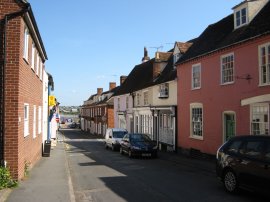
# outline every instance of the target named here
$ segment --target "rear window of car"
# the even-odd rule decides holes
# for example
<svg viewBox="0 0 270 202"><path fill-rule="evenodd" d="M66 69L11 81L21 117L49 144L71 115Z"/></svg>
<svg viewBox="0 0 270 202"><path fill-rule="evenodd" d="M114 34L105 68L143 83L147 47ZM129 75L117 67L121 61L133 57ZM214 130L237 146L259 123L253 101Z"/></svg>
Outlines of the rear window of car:
<svg viewBox="0 0 270 202"><path fill-rule="evenodd" d="M113 131L113 137L116 138L123 138L126 133L127 135L127 132L125 131Z"/></svg>

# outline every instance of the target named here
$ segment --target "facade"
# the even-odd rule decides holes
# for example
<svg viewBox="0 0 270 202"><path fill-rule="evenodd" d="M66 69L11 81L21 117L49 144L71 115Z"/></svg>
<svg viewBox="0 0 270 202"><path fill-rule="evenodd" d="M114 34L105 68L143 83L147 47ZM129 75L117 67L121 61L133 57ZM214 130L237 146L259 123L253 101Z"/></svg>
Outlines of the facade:
<svg viewBox="0 0 270 202"><path fill-rule="evenodd" d="M110 91L103 92L103 88L98 88L97 90L97 94L90 96L90 98L86 101L84 103L81 109L81 129L88 132L92 134L105 135L107 127L108 128L113 128L114 126L114 109L113 100L110 100L110 98L113 94L117 88L116 83L112 82L111 82L109 86Z"/></svg>
<svg viewBox="0 0 270 202"><path fill-rule="evenodd" d="M42 151L41 147L43 134L42 125L42 115L44 99L43 98L43 82L44 64L47 59L47 57L30 4L25 1L21 0L16 1L12 0L3 1L0 10L1 29L0 33L2 38L0 51L1 55L1 134L0 138L1 156L1 163L9 168L14 179L20 179L24 176L24 172L27 167L31 167L40 159Z"/></svg>
<svg viewBox="0 0 270 202"><path fill-rule="evenodd" d="M176 121L177 89L176 70L174 66L176 59L179 59L190 46L192 43L184 43L176 42L174 49L168 52L157 52L155 58L150 60L145 49L144 48L145 53L141 64L135 66L116 92L113 97L114 101L115 127L120 128L124 128L131 132L138 132L147 134L158 143L160 149L165 150L176 151L177 147L177 126ZM141 82L135 82L139 80Z"/></svg>
<svg viewBox="0 0 270 202"><path fill-rule="evenodd" d="M238 135L258 135L262 134L269 135L270 73L270 31L270 3L266 0L257 0L255 1L245 1L233 8L235 12L207 28L198 38L187 52L177 63L178 89L178 144L185 152L192 149L197 150L203 153L214 154L220 145L233 136Z"/></svg>

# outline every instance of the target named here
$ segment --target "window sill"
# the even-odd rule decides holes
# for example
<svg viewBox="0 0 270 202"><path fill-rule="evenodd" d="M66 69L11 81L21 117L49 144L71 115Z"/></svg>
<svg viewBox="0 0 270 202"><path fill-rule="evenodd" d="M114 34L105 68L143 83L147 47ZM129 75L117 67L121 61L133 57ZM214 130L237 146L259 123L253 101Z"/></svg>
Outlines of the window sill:
<svg viewBox="0 0 270 202"><path fill-rule="evenodd" d="M231 85L235 83L234 81L230 82L222 83L220 85L222 86Z"/></svg>
<svg viewBox="0 0 270 202"><path fill-rule="evenodd" d="M201 88L202 87L198 87L190 89L193 91L194 90L200 90Z"/></svg>
<svg viewBox="0 0 270 202"><path fill-rule="evenodd" d="M262 84L259 84L259 88L260 87L270 86L270 83L266 83Z"/></svg>
<svg viewBox="0 0 270 202"><path fill-rule="evenodd" d="M192 136L192 135L188 138L192 139L201 140L203 140L203 136Z"/></svg>

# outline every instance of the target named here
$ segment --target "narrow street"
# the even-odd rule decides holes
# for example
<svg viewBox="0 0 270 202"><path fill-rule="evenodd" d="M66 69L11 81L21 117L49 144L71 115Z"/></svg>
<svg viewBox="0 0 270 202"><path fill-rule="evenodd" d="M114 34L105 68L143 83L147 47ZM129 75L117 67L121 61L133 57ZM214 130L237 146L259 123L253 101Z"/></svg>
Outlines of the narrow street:
<svg viewBox="0 0 270 202"><path fill-rule="evenodd" d="M66 152L75 198L77 202L86 201L114 201L118 202L125 201L167 201L205 201L209 202L224 201L237 202L268 201L258 194L242 191L237 195L231 195L225 192L222 185L215 176L214 170L204 170L192 164L193 159L187 159L182 163L178 163L166 160L163 154L159 154L159 158L155 159L134 158L130 160L127 156L123 156L116 152L104 149L103 140L85 133L77 129L62 129L61 132L65 136Z"/></svg>

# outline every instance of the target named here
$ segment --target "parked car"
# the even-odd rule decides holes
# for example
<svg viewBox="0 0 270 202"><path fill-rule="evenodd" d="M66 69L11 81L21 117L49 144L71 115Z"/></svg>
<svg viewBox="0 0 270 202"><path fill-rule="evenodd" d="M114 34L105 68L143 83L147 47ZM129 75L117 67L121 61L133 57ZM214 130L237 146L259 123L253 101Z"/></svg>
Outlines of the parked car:
<svg viewBox="0 0 270 202"><path fill-rule="evenodd" d="M113 151L118 150L119 150L120 146L120 142L124 136L124 135L128 133L126 129L116 128L109 128L106 130L105 139L105 148L111 148Z"/></svg>
<svg viewBox="0 0 270 202"><path fill-rule="evenodd" d="M69 126L69 128L76 128L77 126L78 125L74 122L72 122Z"/></svg>
<svg viewBox="0 0 270 202"><path fill-rule="evenodd" d="M153 141L150 138L147 134L135 133L129 133L124 136L120 144L120 154L127 153L130 158L134 156L158 157L157 156L157 144Z"/></svg>
<svg viewBox="0 0 270 202"><path fill-rule="evenodd" d="M225 188L228 192L233 193L237 192L239 187L251 189L255 191L269 192L270 182L270 136L256 135L257 136L252 135L248 136L239 136L232 138L218 149L216 157L216 173L223 183Z"/></svg>

